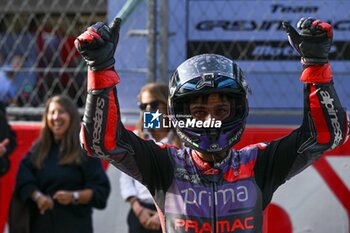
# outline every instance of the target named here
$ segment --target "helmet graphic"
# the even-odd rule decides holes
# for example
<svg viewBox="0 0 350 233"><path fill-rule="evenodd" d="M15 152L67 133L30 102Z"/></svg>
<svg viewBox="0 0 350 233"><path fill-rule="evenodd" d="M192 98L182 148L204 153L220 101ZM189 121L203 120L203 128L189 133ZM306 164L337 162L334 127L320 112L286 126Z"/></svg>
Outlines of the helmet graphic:
<svg viewBox="0 0 350 233"><path fill-rule="evenodd" d="M204 153L217 153L228 149L239 141L244 130L248 113L248 107L247 94L248 86L244 79L241 69L231 60L223 56L214 54L202 54L191 58L183 62L176 70L172 76L169 85L169 115L179 137L189 146L194 149ZM228 117L222 121L220 127L198 127L192 123L188 125L178 123L192 117L189 108L192 99L200 97L207 96L214 93L227 98L230 104L231 111Z"/></svg>

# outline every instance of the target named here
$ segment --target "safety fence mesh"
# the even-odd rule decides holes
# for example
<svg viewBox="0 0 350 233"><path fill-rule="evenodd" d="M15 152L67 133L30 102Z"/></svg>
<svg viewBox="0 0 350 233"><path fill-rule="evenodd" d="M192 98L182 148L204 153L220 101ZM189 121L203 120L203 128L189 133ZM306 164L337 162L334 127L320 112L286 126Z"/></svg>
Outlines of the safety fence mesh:
<svg viewBox="0 0 350 233"><path fill-rule="evenodd" d="M25 111L29 116L38 113L25 110L41 107L50 96L60 93L69 95L80 107L84 106L86 85L86 66L74 48L74 39L89 25L97 21L106 21L107 4L105 0L25 0L13 0L9 1L0 1L0 60L1 64L0 79L0 100L8 104L9 112L23 117Z"/></svg>
<svg viewBox="0 0 350 233"><path fill-rule="evenodd" d="M41 112L37 110L41 108L47 99L54 94L62 93L70 96L81 110L84 106L86 94L86 66L74 47L74 39L88 26L97 21L108 21L107 13L114 7L119 7L128 1L114 0L47 0L0 0L0 101L7 102L9 113L16 119L38 118ZM309 1L305 8L300 0L297 5L290 1L271 1L270 12L261 12L258 21L241 21L240 16L253 15L264 7L261 6L270 1L217 1L221 4L211 5L213 1L181 1L169 1L168 17L169 23L168 33L169 39L168 57L170 57L168 67L168 77L186 57L206 52L215 52L238 60L245 70L247 78L255 94L251 98L253 107L270 107L284 107L282 101L288 106L295 107L293 97L286 93L303 91L297 81L299 73L282 65L276 70L273 65L264 65L264 69L260 69L261 61L291 61L298 63L296 54L293 54L286 38L267 41L257 36L259 31L274 29L282 31L280 21L269 20L271 13L289 14L302 11L307 14L313 14L318 6L329 9L325 18L338 26L336 33L347 33L350 29L350 12L338 21L340 8L348 9L348 1L337 1L338 8L334 9L334 1ZM141 73L134 83L129 82L130 93L124 94L127 99L133 99L127 107L137 112L136 100L137 90L148 80L146 76L147 64L144 60L151 59L146 56L147 43L147 22L150 2L156 3L157 25L164 21L160 9L161 1L141 1L125 22L130 27L125 34L121 36L120 43L123 48L118 48L123 59L120 59L121 73ZM350 99L348 88L350 41L341 38L337 43L337 51L331 54L331 58L337 61L337 67L343 68L333 71L338 77L336 85L344 100ZM220 31L230 31L237 34L242 33L244 39L233 36L229 38L222 38ZM220 18L227 11L231 12L232 18L228 20ZM186 43L177 38L178 34L185 34ZM243 12L239 9L247 9L246 4L252 4L250 11ZM136 34L140 35L131 43L126 42ZM217 38L213 37L213 30L217 31ZM192 33L192 23L197 31ZM161 62L157 57L156 62L158 66ZM146 45L140 50L140 44ZM138 64L134 68L129 64ZM280 80L283 74L285 80Z"/></svg>

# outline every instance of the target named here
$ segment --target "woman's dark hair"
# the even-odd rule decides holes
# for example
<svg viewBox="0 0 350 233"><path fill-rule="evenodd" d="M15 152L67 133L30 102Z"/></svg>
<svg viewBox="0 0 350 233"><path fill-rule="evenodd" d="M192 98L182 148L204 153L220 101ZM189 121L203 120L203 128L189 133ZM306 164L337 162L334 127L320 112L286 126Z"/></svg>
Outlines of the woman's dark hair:
<svg viewBox="0 0 350 233"><path fill-rule="evenodd" d="M35 167L39 169L42 168L44 160L45 160L53 144L55 139L53 134L48 125L48 118L47 120L48 110L51 103L55 102L61 105L68 113L70 117L70 125L68 128L66 133L60 142L60 157L59 164L63 165L66 164L80 164L82 160L82 151L80 147L79 137L80 125L81 119L77 108L73 102L69 97L62 95L58 95L52 97L48 99L45 105L45 110L42 119L43 127L40 133L38 141L36 145L32 151L32 162Z"/></svg>

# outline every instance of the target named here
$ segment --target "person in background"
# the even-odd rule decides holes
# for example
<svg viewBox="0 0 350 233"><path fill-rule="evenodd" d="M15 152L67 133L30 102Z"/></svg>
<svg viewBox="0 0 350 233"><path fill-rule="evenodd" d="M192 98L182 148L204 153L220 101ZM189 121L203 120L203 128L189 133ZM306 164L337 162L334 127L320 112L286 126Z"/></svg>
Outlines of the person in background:
<svg viewBox="0 0 350 233"><path fill-rule="evenodd" d="M131 208L128 214L127 220L129 231L129 233L161 233L161 227L159 217L152 196L149 192L146 187L133 178L124 173L121 173L120 184L121 195L123 199L129 202ZM140 114L136 130L133 132L145 140L152 140L167 144L172 144L176 146L181 147L180 141L173 129L169 128L151 129L144 129L143 125L144 123L144 112L156 112L158 109L161 114L167 114L167 109L168 89L167 85L160 83L149 83L142 87L137 98L138 98L138 103L140 110Z"/></svg>
<svg viewBox="0 0 350 233"><path fill-rule="evenodd" d="M4 103L0 102L0 177L6 174L10 167L10 164L8 156L13 152L17 145L16 133L14 132L8 122L6 114L6 108Z"/></svg>
<svg viewBox="0 0 350 233"><path fill-rule="evenodd" d="M28 201L33 203L35 207L31 212L30 233L37 233L50 232L61 233L93 233L92 216L92 208L102 209L106 207L107 201L110 191L110 184L108 179L99 160L94 158L85 156L79 145L79 139L80 117L76 107L70 98L62 95L58 95L50 98L46 103L43 118L43 127L40 133L39 139L35 142L29 152L21 162L17 175L15 191L14 195L18 195L21 201Z"/></svg>
<svg viewBox="0 0 350 233"><path fill-rule="evenodd" d="M0 84L1 82L0 89L0 101L6 104L7 105L13 104L15 101L16 94L17 92L17 88L15 78L15 74L14 74L12 65L10 64L3 63L0 67Z"/></svg>
<svg viewBox="0 0 350 233"><path fill-rule="evenodd" d="M0 83L3 83L0 87L0 101L4 102L8 105L16 105L21 106L23 105L23 101L28 100L30 94L33 90L34 85L35 87L36 81L35 75L31 72L23 71L24 68L28 67L28 63L22 54L15 54L11 57L10 62L1 64L0 71Z"/></svg>
<svg viewBox="0 0 350 233"><path fill-rule="evenodd" d="M0 102L2 102L2 104L8 105L8 104L11 100L14 95L9 90L12 84L12 81L9 76L8 78L7 71L10 66L7 64L5 62L6 55L2 52L0 50L0 83L3 85L0 85Z"/></svg>

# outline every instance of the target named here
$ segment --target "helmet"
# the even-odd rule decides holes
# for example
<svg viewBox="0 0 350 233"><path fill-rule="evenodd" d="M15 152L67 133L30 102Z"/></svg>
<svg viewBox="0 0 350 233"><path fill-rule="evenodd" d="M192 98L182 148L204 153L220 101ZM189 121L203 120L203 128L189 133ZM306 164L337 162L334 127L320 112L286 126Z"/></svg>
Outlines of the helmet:
<svg viewBox="0 0 350 233"><path fill-rule="evenodd" d="M238 65L231 60L223 56L214 54L201 54L193 57L183 62L176 70L172 76L169 85L169 99L168 103L169 107L169 116L176 131L181 140L194 149L204 153L217 153L228 149L239 141L244 130L248 113L248 103L247 96L248 86L244 79L242 72ZM213 93L223 94L228 97L232 110L230 116L222 121L220 127L196 127L192 124L189 125L179 124L179 121L183 121L185 117L189 118L189 104L191 99L200 96L207 96Z"/></svg>

